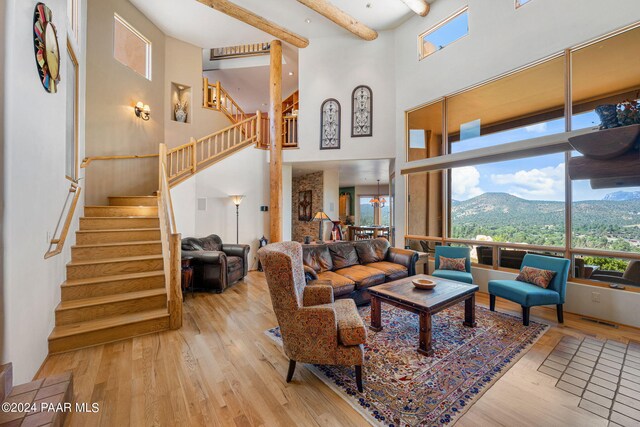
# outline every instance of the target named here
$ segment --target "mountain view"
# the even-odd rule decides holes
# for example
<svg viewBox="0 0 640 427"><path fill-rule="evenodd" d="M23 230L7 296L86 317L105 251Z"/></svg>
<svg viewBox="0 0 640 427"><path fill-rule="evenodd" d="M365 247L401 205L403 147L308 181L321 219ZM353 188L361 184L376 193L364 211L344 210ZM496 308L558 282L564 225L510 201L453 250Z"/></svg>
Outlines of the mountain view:
<svg viewBox="0 0 640 427"><path fill-rule="evenodd" d="M452 233L454 238L476 239L480 236L488 236L494 241L559 246L564 246L564 202L552 201L526 200L506 193L486 193L467 200L452 202ZM602 200L573 202L573 238L575 247L604 249L633 252L640 252L640 192L617 191L606 195Z"/></svg>

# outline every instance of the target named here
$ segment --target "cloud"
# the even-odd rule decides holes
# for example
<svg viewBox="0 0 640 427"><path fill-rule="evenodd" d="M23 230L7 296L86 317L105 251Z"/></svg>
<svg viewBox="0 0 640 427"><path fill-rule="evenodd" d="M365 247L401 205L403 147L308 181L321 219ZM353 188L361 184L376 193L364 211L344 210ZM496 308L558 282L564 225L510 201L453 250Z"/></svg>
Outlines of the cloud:
<svg viewBox="0 0 640 427"><path fill-rule="evenodd" d="M526 125L525 130L526 132L535 133L543 133L547 131L547 123L541 123L533 125L527 126Z"/></svg>
<svg viewBox="0 0 640 427"><path fill-rule="evenodd" d="M564 200L564 192L565 164L562 163L554 167L547 167L539 169L522 170L509 174L491 174L491 180L494 184L508 186L508 193L527 199L548 200Z"/></svg>
<svg viewBox="0 0 640 427"><path fill-rule="evenodd" d="M477 168L469 166L452 169L452 197L456 200L464 200L472 198L484 193L484 191L479 187L480 179L480 173Z"/></svg>

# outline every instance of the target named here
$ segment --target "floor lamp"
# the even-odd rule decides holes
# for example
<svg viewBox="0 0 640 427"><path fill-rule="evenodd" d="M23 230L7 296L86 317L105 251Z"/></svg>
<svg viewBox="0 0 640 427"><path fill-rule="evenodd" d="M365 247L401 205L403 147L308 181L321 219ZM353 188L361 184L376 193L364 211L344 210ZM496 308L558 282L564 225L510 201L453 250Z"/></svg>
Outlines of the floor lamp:
<svg viewBox="0 0 640 427"><path fill-rule="evenodd" d="M239 241L239 207L243 198L246 197L243 195L234 195L230 196L236 208L236 242L238 245Z"/></svg>

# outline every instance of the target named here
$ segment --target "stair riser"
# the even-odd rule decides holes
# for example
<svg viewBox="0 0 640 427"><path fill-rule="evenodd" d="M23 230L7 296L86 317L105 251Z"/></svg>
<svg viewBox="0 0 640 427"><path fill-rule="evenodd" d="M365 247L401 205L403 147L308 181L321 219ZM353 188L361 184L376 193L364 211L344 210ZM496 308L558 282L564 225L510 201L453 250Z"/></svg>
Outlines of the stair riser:
<svg viewBox="0 0 640 427"><path fill-rule="evenodd" d="M109 205L112 206L157 206L157 198L145 197L109 197Z"/></svg>
<svg viewBox="0 0 640 427"><path fill-rule="evenodd" d="M101 330L84 333L66 337L54 339L49 341L49 353L58 353L120 340L130 338L141 335L157 332L169 329L169 316L158 319L153 319L126 325L119 326Z"/></svg>
<svg viewBox="0 0 640 427"><path fill-rule="evenodd" d="M156 230L130 230L125 231L97 232L99 231L82 233L76 233L76 245L86 245L104 243L114 243L138 241L156 241L161 239L160 231Z"/></svg>
<svg viewBox="0 0 640 427"><path fill-rule="evenodd" d="M70 286L63 286L61 289L61 300L66 301L119 294L123 293L140 291L165 287L164 275L144 278L134 279L127 279L116 281L93 283L84 285Z"/></svg>
<svg viewBox="0 0 640 427"><path fill-rule="evenodd" d="M76 279L91 278L122 274L163 270L163 260L161 259L124 261L84 265L67 265L67 279L71 280Z"/></svg>
<svg viewBox="0 0 640 427"><path fill-rule="evenodd" d="M155 243L151 244L121 245L114 246L100 247L101 246L80 248L76 247L72 248L72 260L77 261L106 259L111 258L135 256L154 255L160 255L162 252L162 247L160 243Z"/></svg>
<svg viewBox="0 0 640 427"><path fill-rule="evenodd" d="M130 314L150 310L163 308L167 306L167 302L166 295L158 295L160 296L146 297L128 301L123 301L111 303L66 310L56 310L56 326L64 325L124 314Z"/></svg>
<svg viewBox="0 0 640 427"><path fill-rule="evenodd" d="M129 229L152 228L159 228L159 218L117 218L119 217L107 218L84 217L80 219L80 230L96 230L119 229Z"/></svg>
<svg viewBox="0 0 640 427"><path fill-rule="evenodd" d="M89 206L84 208L84 217L119 217L142 216L158 216L157 207L127 207L115 206L103 207L104 206L97 207L91 207Z"/></svg>

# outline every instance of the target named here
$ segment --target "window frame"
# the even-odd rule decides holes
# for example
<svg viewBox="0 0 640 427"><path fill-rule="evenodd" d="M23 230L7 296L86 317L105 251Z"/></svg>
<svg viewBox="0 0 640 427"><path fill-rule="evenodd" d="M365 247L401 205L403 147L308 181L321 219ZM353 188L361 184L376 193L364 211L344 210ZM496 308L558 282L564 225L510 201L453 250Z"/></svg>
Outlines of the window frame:
<svg viewBox="0 0 640 427"><path fill-rule="evenodd" d="M570 281L577 283L599 287L609 287L608 283L574 277L575 257L580 256L595 256L633 260L640 260L640 253L574 247L572 240L573 227L572 222L572 206L574 202L572 191L571 181L568 175L568 168L565 169L565 247L545 246L482 241L466 239L456 239L450 237L451 229L450 223L451 203L451 165L441 170L444 174L443 185L443 221L442 236L417 236L404 234L405 244L412 240L423 240L443 244L487 245L493 247L493 266L473 263L474 267L516 273L516 270L499 266L499 254L501 249L514 249L555 252L559 253L571 261ZM412 162L408 162L409 138L409 114L427 106L444 101L443 119L444 123L442 143L443 156L449 155L449 145L447 127L447 99L455 95L477 88L526 69L561 56L565 57L565 132L572 131L573 104L572 93L572 53L602 41L619 35L629 31L640 29L640 21L631 24L585 42L573 46L518 68L460 90L424 103L405 111L405 150L406 159L405 168L410 168ZM522 154L519 158L533 157L535 155L527 153L525 147L527 140L514 142L523 144ZM404 202L405 208L404 221L408 225L409 211L409 204L406 195ZM410 173L402 173L405 177L405 189L407 185ZM565 163L571 155L571 151L565 151ZM640 293L640 288L626 287L631 291Z"/></svg>
<svg viewBox="0 0 640 427"><path fill-rule="evenodd" d="M523 3L522 4L522 0L515 0L515 9L519 9L519 8L524 6L532 1L533 0L527 0Z"/></svg>
<svg viewBox="0 0 640 427"><path fill-rule="evenodd" d="M443 27L450 22L465 13L468 15L469 6L467 5L422 33L418 35L418 60L421 61L426 58L450 45L455 43L460 40L470 35L470 26L468 26L468 30L466 34L452 41L446 45L439 49L429 54L425 55L424 48L424 37L425 37Z"/></svg>
<svg viewBox="0 0 640 427"><path fill-rule="evenodd" d="M73 182L78 182L79 176L79 167L78 163L79 157L78 153L79 147L79 80L80 76L79 63L76 55L73 49L73 46L69 37L67 37L67 53L71 61L75 65L74 104L74 147L73 172L75 176L71 177L67 174L66 165L65 166L65 178ZM65 151L66 149L66 140L65 142ZM66 155L65 160L66 162Z"/></svg>
<svg viewBox="0 0 640 427"><path fill-rule="evenodd" d="M113 45L113 58L119 63L141 76L150 81L152 81L152 42L139 31L118 14L114 12L114 30L112 39ZM121 61L116 57L115 34L115 27L116 23L119 23L134 35L144 42L146 46L145 53L146 63L144 75L140 73L127 64Z"/></svg>

